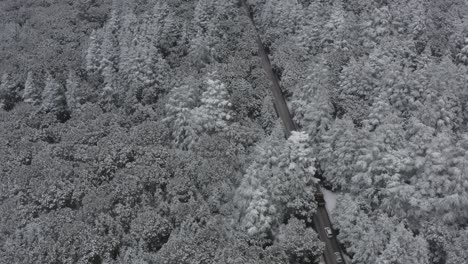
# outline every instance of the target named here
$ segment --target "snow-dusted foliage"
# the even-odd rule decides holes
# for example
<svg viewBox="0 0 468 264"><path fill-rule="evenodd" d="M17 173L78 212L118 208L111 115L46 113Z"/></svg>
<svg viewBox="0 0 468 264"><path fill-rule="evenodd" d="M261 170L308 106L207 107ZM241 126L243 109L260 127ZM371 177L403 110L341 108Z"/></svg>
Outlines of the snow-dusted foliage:
<svg viewBox="0 0 468 264"><path fill-rule="evenodd" d="M42 99L41 110L48 112L60 113L66 110L66 100L64 92L63 86L56 81L50 73L48 73L44 89L42 95Z"/></svg>
<svg viewBox="0 0 468 264"><path fill-rule="evenodd" d="M222 25L227 22L223 19L228 16L228 9L235 3L227 1L202 0L198 0L194 10L194 16L190 34L191 35L190 44L188 51L188 56L191 62L191 64L200 69L216 61L221 61L223 58L223 47L229 44L226 43L227 37L226 35L227 31Z"/></svg>
<svg viewBox="0 0 468 264"><path fill-rule="evenodd" d="M293 217L294 218L289 219L287 224L280 225L276 243L268 250L279 252L283 251L285 252L290 263L299 262L306 263L310 263L317 259L322 255L326 245L318 239L318 235L312 228L306 228L305 222Z"/></svg>
<svg viewBox="0 0 468 264"><path fill-rule="evenodd" d="M206 78L204 86L205 91L201 95L200 102L201 100L201 105L193 110L194 114L194 118L198 123L202 124L203 128L208 131L220 131L226 129L228 121L232 119L232 113L229 108L233 105L228 100L226 85L219 80L217 80L214 72Z"/></svg>
<svg viewBox="0 0 468 264"><path fill-rule="evenodd" d="M30 103L33 104L37 104L40 102L41 96L41 90L36 80L33 72L29 71L27 75L27 76L24 87L23 98L24 102Z"/></svg>
<svg viewBox="0 0 468 264"><path fill-rule="evenodd" d="M103 39L102 38L103 34L102 30L93 30L90 36L87 50L85 60L86 58L86 69L90 72L95 72L101 70L102 52L101 48Z"/></svg>
<svg viewBox="0 0 468 264"><path fill-rule="evenodd" d="M284 0L248 0L254 25L238 0L63 0L59 1L5 0L0 1L0 73L5 73L0 81L0 222L0 263L125 263L288 264L317 263L325 248L313 228L312 215L316 212L315 189L332 187L339 198L332 216L333 227L352 264L459 264L467 262L468 154L468 63L466 1ZM299 130L284 140L284 131L278 119L255 41L260 37Z"/></svg>
<svg viewBox="0 0 468 264"><path fill-rule="evenodd" d="M117 5L113 8L110 18L104 27L92 33L86 54L87 70L102 77L103 81L101 95L102 106L108 109L124 106L126 110L135 111L137 105L148 105L156 103L166 91L169 66L161 52L168 52L167 40L172 38L173 43L177 41L174 37L174 21L167 3L159 3L149 12L143 16L138 17L127 4L123 8Z"/></svg>
<svg viewBox="0 0 468 264"><path fill-rule="evenodd" d="M312 151L308 144L308 135L301 132L293 132L290 138L286 141L275 138L275 134L269 137L258 146L252 163L245 174L236 194L236 199L240 212L239 220L242 228L251 235L266 235L275 230L279 222L294 216L310 222L315 206L313 195L317 181L313 176L315 169L313 165Z"/></svg>
<svg viewBox="0 0 468 264"><path fill-rule="evenodd" d="M270 45L274 42L281 38L284 39L298 31L302 22L303 11L301 5L296 0L287 0L283 1L279 0L273 0L271 1L265 1L258 19L258 23L263 30L263 35L266 45Z"/></svg>
<svg viewBox="0 0 468 264"><path fill-rule="evenodd" d="M462 63L466 65L468 65L468 38L465 38L464 42L464 46L457 55L457 58L458 62Z"/></svg>
<svg viewBox="0 0 468 264"><path fill-rule="evenodd" d="M322 63L316 63L315 65L310 76L306 78L302 87L296 88L291 101L291 109L294 115L294 119L297 124L310 134L312 140L316 140L320 138L322 134L329 129L333 120L332 115L334 111L329 90L331 85L329 76L330 72L327 66Z"/></svg>
<svg viewBox="0 0 468 264"><path fill-rule="evenodd" d="M428 244L422 236L414 234L406 228L404 223L396 221L397 219L389 217L384 213L380 212L375 212L371 217L365 212L370 209L363 200L356 201L349 195L342 195L337 202L337 207L333 213L333 217L336 227L340 229L339 239L347 247L348 253L352 254L353 258L353 263L413 263L430 263L428 257Z"/></svg>
<svg viewBox="0 0 468 264"><path fill-rule="evenodd" d="M232 120L232 113L230 109L232 105L228 100L227 87L219 80L217 80L214 73L207 76L201 86L204 90L200 95L198 92L198 87L193 83L174 88L171 92L166 109L169 115L164 119L174 128L173 136L175 145L183 149L189 149L198 139L204 133L214 133L222 131L227 128L229 120Z"/></svg>
<svg viewBox="0 0 468 264"><path fill-rule="evenodd" d="M174 87L169 95L168 103L166 105L167 114L163 121L167 123L172 129L172 137L175 145L182 149L186 149L190 148L196 139L197 133L201 128L194 121L192 114L192 109L195 107L197 100L196 88L189 84L185 84L177 87Z"/></svg>
<svg viewBox="0 0 468 264"><path fill-rule="evenodd" d="M66 83L66 87L65 96L67 104L68 109L73 112L75 110L80 106L83 96L83 94L80 85L79 79L75 72L74 71L70 71L67 78Z"/></svg>

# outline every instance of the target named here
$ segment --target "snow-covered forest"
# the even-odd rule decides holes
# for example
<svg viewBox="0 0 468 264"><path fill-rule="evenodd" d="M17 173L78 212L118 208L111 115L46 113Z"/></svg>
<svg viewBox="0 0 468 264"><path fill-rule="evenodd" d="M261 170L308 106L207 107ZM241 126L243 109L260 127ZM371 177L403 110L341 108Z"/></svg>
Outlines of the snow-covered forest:
<svg viewBox="0 0 468 264"><path fill-rule="evenodd" d="M326 245L320 240L312 220L318 206L314 196L319 184L338 195L331 217L344 252L357 264L468 264L468 2L461 0L410 0L404 1L364 0L248 0L255 27L238 0L2 0L0 10L0 263L57 263L265 264L276 263L293 264L318 263ZM261 65L256 42L259 33L299 130L285 140L282 124L274 110L269 81Z"/></svg>

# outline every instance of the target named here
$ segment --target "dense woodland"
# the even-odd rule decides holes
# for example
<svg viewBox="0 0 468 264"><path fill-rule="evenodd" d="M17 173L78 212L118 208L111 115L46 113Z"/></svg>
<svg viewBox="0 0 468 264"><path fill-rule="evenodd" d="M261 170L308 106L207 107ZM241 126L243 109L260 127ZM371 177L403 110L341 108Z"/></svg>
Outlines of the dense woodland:
<svg viewBox="0 0 468 264"><path fill-rule="evenodd" d="M344 250L356 264L459 264L468 262L468 19L468 3L462 0L404 1L366 0L249 0L256 28L251 24L237 0L190 0L2 0L0 10L0 263L115 263L218 264L317 263L324 249L310 220L317 207L313 194L319 183L339 194L336 207L331 216ZM275 114L269 89L269 81L260 65L255 38L259 32L299 129L285 140L281 122Z"/></svg>

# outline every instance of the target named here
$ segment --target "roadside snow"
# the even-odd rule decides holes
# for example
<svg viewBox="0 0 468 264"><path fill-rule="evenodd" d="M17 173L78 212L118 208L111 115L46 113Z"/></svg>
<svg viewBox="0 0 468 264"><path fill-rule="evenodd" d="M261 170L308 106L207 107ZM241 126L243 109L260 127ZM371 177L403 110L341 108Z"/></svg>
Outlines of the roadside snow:
<svg viewBox="0 0 468 264"><path fill-rule="evenodd" d="M321 188L322 194L323 192L325 202L325 206L330 218L330 221L332 221L331 216L331 214L334 209L336 205L336 202L337 194L334 193L324 188Z"/></svg>

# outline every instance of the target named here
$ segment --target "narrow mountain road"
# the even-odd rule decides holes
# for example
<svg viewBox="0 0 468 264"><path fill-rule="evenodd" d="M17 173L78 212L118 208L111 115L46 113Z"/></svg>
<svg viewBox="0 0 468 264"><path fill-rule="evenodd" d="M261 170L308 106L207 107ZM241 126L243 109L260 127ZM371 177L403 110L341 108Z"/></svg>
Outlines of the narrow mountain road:
<svg viewBox="0 0 468 264"><path fill-rule="evenodd" d="M256 41L258 46L258 50L261 60L262 65L271 83L271 89L277 113L281 119L285 127L285 135L287 139L290 136L291 132L298 129L293 121L284 97L281 91L278 78L273 71L271 64L255 25L251 11L249 6L245 0L240 0L243 7L252 24L253 27L256 31ZM326 244L326 246L323 257L326 264L338 264L345 263L340 248L334 233L330 238L326 233L325 228L328 227L332 229L332 225L325 207L324 203L318 207L313 219L313 221L320 239ZM342 261L338 262L336 254ZM321 194L320 188L317 193Z"/></svg>
<svg viewBox="0 0 468 264"><path fill-rule="evenodd" d="M290 135L291 131L295 131L296 127L293 121L285 100L281 91L278 79L273 70L269 59L262 42L260 37L258 33L256 35L256 40L258 47L258 51L261 58L261 62L263 67L266 72L267 76L271 81L271 91L273 95L277 113L280 117L285 127L285 135L287 139ZM250 9L245 0L241 0L243 6L251 22L254 29L256 29Z"/></svg>

